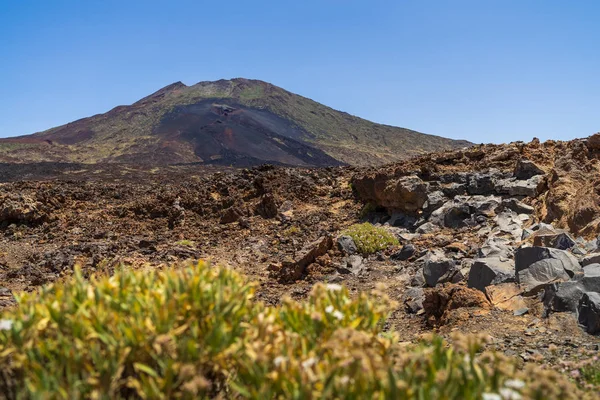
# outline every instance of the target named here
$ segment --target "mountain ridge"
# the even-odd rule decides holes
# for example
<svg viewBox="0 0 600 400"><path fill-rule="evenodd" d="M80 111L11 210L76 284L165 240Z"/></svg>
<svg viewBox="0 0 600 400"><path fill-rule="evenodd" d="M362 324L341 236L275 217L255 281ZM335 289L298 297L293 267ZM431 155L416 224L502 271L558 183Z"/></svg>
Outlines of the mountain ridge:
<svg viewBox="0 0 600 400"><path fill-rule="evenodd" d="M168 85L129 105L120 105L108 111L29 135L0 140L0 162L27 162L48 161L93 163L98 162L135 162L155 164L192 163L243 165L248 163L239 160L256 159L249 164L260 162L299 166L358 165L378 165L404 159L430 151L450 149L468 146L470 142L448 139L411 130L375 123L329 107L266 82L241 78L228 80L204 81L188 86L179 81Z"/></svg>

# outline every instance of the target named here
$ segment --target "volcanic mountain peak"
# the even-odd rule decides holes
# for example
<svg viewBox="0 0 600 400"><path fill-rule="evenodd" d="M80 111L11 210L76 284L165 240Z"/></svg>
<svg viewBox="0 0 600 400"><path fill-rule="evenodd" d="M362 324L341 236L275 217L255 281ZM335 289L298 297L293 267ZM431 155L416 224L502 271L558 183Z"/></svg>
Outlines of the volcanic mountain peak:
<svg viewBox="0 0 600 400"><path fill-rule="evenodd" d="M86 118L36 134L0 140L0 161L15 162L53 161L70 162L128 162L152 164L195 163L238 165L269 163L303 166L324 166L345 164L364 165L376 165L408 158L425 152L463 147L471 143L429 135L406 129L377 124L336 110L263 81L238 78L229 80L205 81L189 86L177 81L128 106L119 106L106 113Z"/></svg>

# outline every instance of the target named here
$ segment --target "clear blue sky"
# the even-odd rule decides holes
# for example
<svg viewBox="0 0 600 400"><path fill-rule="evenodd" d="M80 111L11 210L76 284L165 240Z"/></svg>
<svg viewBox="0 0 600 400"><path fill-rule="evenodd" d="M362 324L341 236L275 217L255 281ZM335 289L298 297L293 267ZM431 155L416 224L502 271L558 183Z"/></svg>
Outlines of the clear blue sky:
<svg viewBox="0 0 600 400"><path fill-rule="evenodd" d="M0 137L31 133L106 111L118 105L131 103L166 85L180 80L187 84L223 78L244 77L264 80L336 108L374 121L479 143L539 139L567 139L586 136L600 130L600 0L514 0L380 1L374 0L184 1L87 1L3 0L0 5Z"/></svg>

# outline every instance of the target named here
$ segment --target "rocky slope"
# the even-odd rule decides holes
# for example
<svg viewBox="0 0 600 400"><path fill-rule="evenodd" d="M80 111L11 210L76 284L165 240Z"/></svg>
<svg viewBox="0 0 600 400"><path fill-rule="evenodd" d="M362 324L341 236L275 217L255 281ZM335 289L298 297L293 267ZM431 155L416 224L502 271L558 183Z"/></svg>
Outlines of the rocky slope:
<svg viewBox="0 0 600 400"><path fill-rule="evenodd" d="M596 190L600 155L600 134L584 140L517 143L435 153L380 168L341 167L312 169L265 166L245 170L208 168L200 165L126 168L115 164L70 166L45 164L44 168L23 167L30 180L12 170L5 172L0 194L1 302L7 307L12 303L10 291L30 290L69 274L77 262L88 273L111 270L121 262L139 268L160 268L178 260L204 257L240 270L259 283L258 299L274 305L287 295L297 299L305 298L315 282L343 283L355 293L379 286L400 303L389 324L400 332L403 341L416 341L424 333L434 331L450 338L453 332L479 332L490 336L489 347L531 362L542 363L569 372L570 364L589 361L600 349L600 250L598 243L600 194ZM381 227L396 237L400 243L373 254L360 254L344 232L350 225L365 221Z"/></svg>
<svg viewBox="0 0 600 400"><path fill-rule="evenodd" d="M242 166L268 163L299 166L374 165L400 160L429 151L463 147L470 143L424 134L406 129L377 124L332 109L316 102L262 81L240 79L198 83L189 87L180 82L168 86L129 106L119 106L106 113L86 118L36 134L0 140L0 162L118 162L157 165L184 163L195 163Z"/></svg>

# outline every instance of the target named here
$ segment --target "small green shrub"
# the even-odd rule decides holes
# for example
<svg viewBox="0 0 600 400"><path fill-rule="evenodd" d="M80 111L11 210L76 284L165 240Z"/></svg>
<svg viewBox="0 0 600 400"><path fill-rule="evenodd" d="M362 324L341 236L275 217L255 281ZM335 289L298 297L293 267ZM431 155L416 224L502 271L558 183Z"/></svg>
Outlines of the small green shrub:
<svg viewBox="0 0 600 400"><path fill-rule="evenodd" d="M585 382L596 386L600 386L600 363L596 362L588 365L582 368L581 371L583 379Z"/></svg>
<svg viewBox="0 0 600 400"><path fill-rule="evenodd" d="M18 295L19 307L0 316L0 398L112 399L118 398L167 399L187 398L316 399L466 399L544 399L548 398L575 399L584 397L584 393L560 374L531 366L524 371L518 370L516 361L499 354L480 352L481 338L457 336L451 345L434 336L410 346L399 345L396 333L383 331L386 316L395 306L384 293L350 295L343 286L316 284L306 302L284 299L282 306L274 307L252 301L254 287L233 271L201 263L159 272L120 269L111 277L93 277L87 282L77 270L72 281L50 285L39 293Z"/></svg>
<svg viewBox="0 0 600 400"><path fill-rule="evenodd" d="M288 238L296 235L300 233L301 231L299 227L295 226L291 226L283 231L283 235Z"/></svg>
<svg viewBox="0 0 600 400"><path fill-rule="evenodd" d="M195 247L196 243L190 240L182 240L175 243L180 246L191 247Z"/></svg>
<svg viewBox="0 0 600 400"><path fill-rule="evenodd" d="M392 234L382 227L376 227L369 223L354 224L342 233L351 237L355 243L359 252L363 254L372 254L378 251L386 249L387 247L399 244L398 239Z"/></svg>

